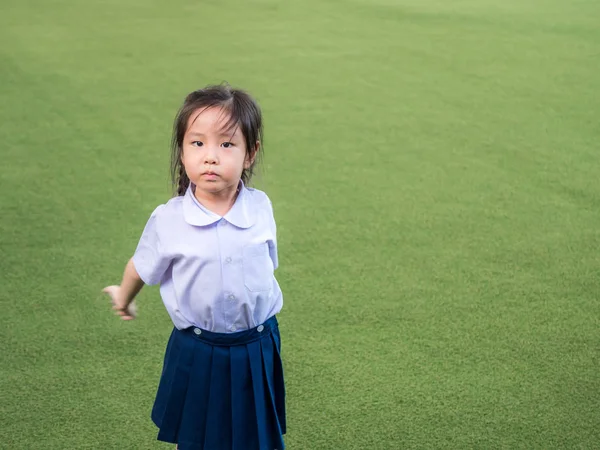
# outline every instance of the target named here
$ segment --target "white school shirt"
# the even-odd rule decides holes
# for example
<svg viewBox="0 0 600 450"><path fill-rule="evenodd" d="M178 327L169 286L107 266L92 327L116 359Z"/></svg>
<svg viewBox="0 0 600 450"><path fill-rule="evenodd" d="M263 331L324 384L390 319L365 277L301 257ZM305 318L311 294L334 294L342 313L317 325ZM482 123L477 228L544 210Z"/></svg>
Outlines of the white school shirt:
<svg viewBox="0 0 600 450"><path fill-rule="evenodd" d="M176 197L156 208L148 220L133 257L134 266L144 282L150 285L159 283L162 300L176 328L183 329L193 326L214 332L229 333L255 327L280 311L283 303L282 292L274 276L274 271L278 265L275 223L271 203L266 194L260 190L247 188L240 182L240 192L231 210L222 217L206 209L195 197L190 186L184 196Z"/></svg>

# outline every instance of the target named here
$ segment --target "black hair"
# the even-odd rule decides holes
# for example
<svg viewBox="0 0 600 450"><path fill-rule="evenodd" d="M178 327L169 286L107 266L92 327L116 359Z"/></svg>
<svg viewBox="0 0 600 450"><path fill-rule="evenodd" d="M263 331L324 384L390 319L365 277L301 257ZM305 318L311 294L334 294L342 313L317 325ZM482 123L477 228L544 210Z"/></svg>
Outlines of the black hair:
<svg viewBox="0 0 600 450"><path fill-rule="evenodd" d="M229 115L226 125L229 129L240 128L245 140L247 157L255 157L251 166L243 171L241 177L244 184L248 184L252 177L256 160L262 157L263 130L262 115L259 105L248 93L240 89L233 88L227 84L206 86L187 95L175 118L171 143L171 177L174 190L178 196L184 195L190 183L182 162L183 141L188 125L188 121L195 111L216 107L222 108L223 112ZM262 150L256 155L258 141Z"/></svg>

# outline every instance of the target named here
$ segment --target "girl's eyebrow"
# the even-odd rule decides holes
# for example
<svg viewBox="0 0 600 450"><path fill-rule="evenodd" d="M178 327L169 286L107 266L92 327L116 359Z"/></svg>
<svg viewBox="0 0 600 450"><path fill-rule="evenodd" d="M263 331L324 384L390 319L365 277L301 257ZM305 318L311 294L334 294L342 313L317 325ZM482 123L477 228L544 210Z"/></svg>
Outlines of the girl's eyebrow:
<svg viewBox="0 0 600 450"><path fill-rule="evenodd" d="M232 138L235 134L235 130L229 130L223 129L218 132L217 136L221 137L225 137ZM194 131L188 133L191 138L192 136L197 137L205 137L205 134L200 132Z"/></svg>

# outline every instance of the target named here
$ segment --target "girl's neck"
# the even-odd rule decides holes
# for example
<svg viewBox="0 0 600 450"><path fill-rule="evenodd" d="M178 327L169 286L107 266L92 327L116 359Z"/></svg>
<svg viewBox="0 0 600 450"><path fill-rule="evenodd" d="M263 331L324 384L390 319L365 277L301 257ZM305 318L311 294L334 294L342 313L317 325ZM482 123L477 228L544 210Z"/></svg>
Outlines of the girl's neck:
<svg viewBox="0 0 600 450"><path fill-rule="evenodd" d="M192 186L192 191L196 199L208 210L222 217L226 215L233 206L239 194L240 186L238 185L237 187L214 193L209 193L199 190L196 186Z"/></svg>

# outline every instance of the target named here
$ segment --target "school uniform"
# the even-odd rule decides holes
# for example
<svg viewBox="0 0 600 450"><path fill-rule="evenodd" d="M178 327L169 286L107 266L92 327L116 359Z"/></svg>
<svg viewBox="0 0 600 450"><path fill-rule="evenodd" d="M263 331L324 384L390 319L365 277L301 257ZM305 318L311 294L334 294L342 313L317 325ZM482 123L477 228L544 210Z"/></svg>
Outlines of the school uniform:
<svg viewBox="0 0 600 450"><path fill-rule="evenodd" d="M280 336L275 315L281 310L283 297L273 271L278 267L276 229L271 202L263 191L247 188L240 182L240 192L231 210L222 217L208 210L196 199L190 186L184 196L176 197L156 209L149 218L133 258L137 272L146 284L160 284L161 296L174 325L166 351L161 379L152 413L152 419L159 429L158 440L179 444L179 450L282 450L284 446L282 436L286 432L284 379L280 354Z"/></svg>

